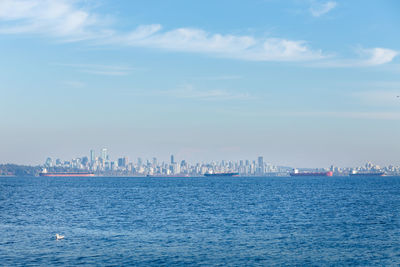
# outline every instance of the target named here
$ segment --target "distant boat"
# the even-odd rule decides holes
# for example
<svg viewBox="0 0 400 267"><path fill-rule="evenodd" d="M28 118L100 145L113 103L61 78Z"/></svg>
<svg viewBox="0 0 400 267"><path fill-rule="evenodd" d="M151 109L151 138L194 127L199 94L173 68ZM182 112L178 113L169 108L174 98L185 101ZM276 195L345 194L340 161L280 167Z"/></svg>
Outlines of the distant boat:
<svg viewBox="0 0 400 267"><path fill-rule="evenodd" d="M153 175L149 174L148 173L147 177L152 178L180 178L191 177L191 175L187 174L151 174Z"/></svg>
<svg viewBox="0 0 400 267"><path fill-rule="evenodd" d="M224 172L220 173L205 173L204 176L209 177L226 177L239 176L239 173L235 172Z"/></svg>
<svg viewBox="0 0 400 267"><path fill-rule="evenodd" d="M380 171L378 172L353 172L349 173L349 176L384 176L385 174L385 172Z"/></svg>
<svg viewBox="0 0 400 267"><path fill-rule="evenodd" d="M95 174L91 172L48 172L47 169L43 169L43 170L40 174L39 172L39 176L46 177L91 177L95 176Z"/></svg>
<svg viewBox="0 0 400 267"><path fill-rule="evenodd" d="M289 173L291 174L289 175L293 177L304 176L322 176L329 177L333 176L333 172L332 171L316 172L299 172L299 171L295 169L294 172Z"/></svg>

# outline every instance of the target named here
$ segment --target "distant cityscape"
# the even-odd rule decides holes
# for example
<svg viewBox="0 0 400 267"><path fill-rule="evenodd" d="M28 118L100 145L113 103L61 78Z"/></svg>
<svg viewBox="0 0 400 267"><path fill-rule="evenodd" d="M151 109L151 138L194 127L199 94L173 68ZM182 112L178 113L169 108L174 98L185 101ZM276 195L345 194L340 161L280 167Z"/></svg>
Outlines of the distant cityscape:
<svg viewBox="0 0 400 267"><path fill-rule="evenodd" d="M140 157L132 160L125 156L118 157L114 159L110 157L107 148L102 148L97 155L94 150L90 150L89 155L66 160L48 157L43 164L36 166L28 166L12 164L0 164L0 176L38 176L42 171L51 172L89 172L99 176L174 176L191 177L202 176L206 174L231 173L236 173L241 176L288 176L294 172L304 173L313 172L331 172L331 176L346 176L356 173L381 173L388 176L395 176L400 175L400 166L381 166L368 162L364 166L350 167L338 167L333 165L323 168L307 168L288 166L279 166L271 164L265 161L263 155L251 160L247 159L239 160L226 160L197 163L190 163L183 159L176 159L174 155L170 155L169 161L160 161L155 157L148 159L144 159Z"/></svg>
<svg viewBox="0 0 400 267"><path fill-rule="evenodd" d="M85 156L64 161L58 158L54 159L49 156L41 167L49 171L89 171L98 175L121 176L170 176L174 175L179 176L201 176L207 173L214 173L235 172L242 176L288 176L290 172L294 171L295 167L279 166L273 165L265 162L263 156L259 156L255 159L251 160L241 160L235 161L229 160L213 161L206 163L196 163L190 164L184 159L177 159L171 154L169 162L160 161L155 157L148 159L139 158L130 161L126 156L119 157L115 159L110 158L109 153L107 148L102 148L97 155L94 150L90 150L89 157ZM332 165L331 167L314 169L297 167L296 171L331 171L334 176L345 176L355 172L383 172L387 175L400 175L400 167L391 165L383 167L367 162L364 166L340 168Z"/></svg>

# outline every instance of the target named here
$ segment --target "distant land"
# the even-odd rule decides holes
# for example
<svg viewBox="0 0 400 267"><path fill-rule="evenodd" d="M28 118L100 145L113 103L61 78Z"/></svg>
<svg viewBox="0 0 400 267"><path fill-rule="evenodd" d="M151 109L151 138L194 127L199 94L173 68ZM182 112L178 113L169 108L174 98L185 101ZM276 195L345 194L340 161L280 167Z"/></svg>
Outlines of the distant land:
<svg viewBox="0 0 400 267"><path fill-rule="evenodd" d="M228 160L214 161L206 163L189 163L184 160L177 162L172 154L169 162L159 162L155 157L150 160L139 158L135 161L129 161L127 157L122 157L115 160L110 159L106 149L102 149L100 156L95 157L93 149L90 153L90 158L86 156L65 161L58 159L47 158L43 164L34 166L11 164L0 164L0 176L5 177L15 176L16 177L32 177L39 176L45 172L59 174L80 173L78 174L87 173L91 176L130 177L197 177L212 174L236 173L241 176L248 177L258 177L275 176L279 177L298 176L323 176L322 174L329 176L345 176L376 175L380 174L390 176L395 176L400 175L400 167L391 165L383 167L367 162L364 166L340 168L333 165L323 168L308 168L281 166L276 166L265 162L262 156L257 157L257 160L242 160L234 161Z"/></svg>
<svg viewBox="0 0 400 267"><path fill-rule="evenodd" d="M39 166L30 166L11 164L1 164L0 167L0 176L22 176L20 177L27 176L37 176L40 172L42 168Z"/></svg>

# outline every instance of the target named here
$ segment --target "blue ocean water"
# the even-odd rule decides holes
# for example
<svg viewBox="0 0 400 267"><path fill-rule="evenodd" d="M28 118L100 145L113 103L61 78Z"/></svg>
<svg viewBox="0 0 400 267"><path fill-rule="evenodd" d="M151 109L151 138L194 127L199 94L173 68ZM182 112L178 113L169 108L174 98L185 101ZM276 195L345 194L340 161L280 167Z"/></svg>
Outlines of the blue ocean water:
<svg viewBox="0 0 400 267"><path fill-rule="evenodd" d="M140 265L145 266L173 265L252 266L294 265L301 266L341 266L346 265L377 266L400 265L400 177L319 178L315 177L289 178L67 178L0 178L0 266L75 266L79 265L116 266ZM55 241L55 233L66 235L64 240Z"/></svg>

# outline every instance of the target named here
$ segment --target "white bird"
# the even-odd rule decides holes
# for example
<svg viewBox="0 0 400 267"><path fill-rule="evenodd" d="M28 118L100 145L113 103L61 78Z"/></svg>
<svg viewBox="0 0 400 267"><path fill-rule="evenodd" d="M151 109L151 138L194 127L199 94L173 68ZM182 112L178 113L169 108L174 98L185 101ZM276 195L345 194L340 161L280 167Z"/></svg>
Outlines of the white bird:
<svg viewBox="0 0 400 267"><path fill-rule="evenodd" d="M56 240L64 239L65 236L57 234L56 235Z"/></svg>

